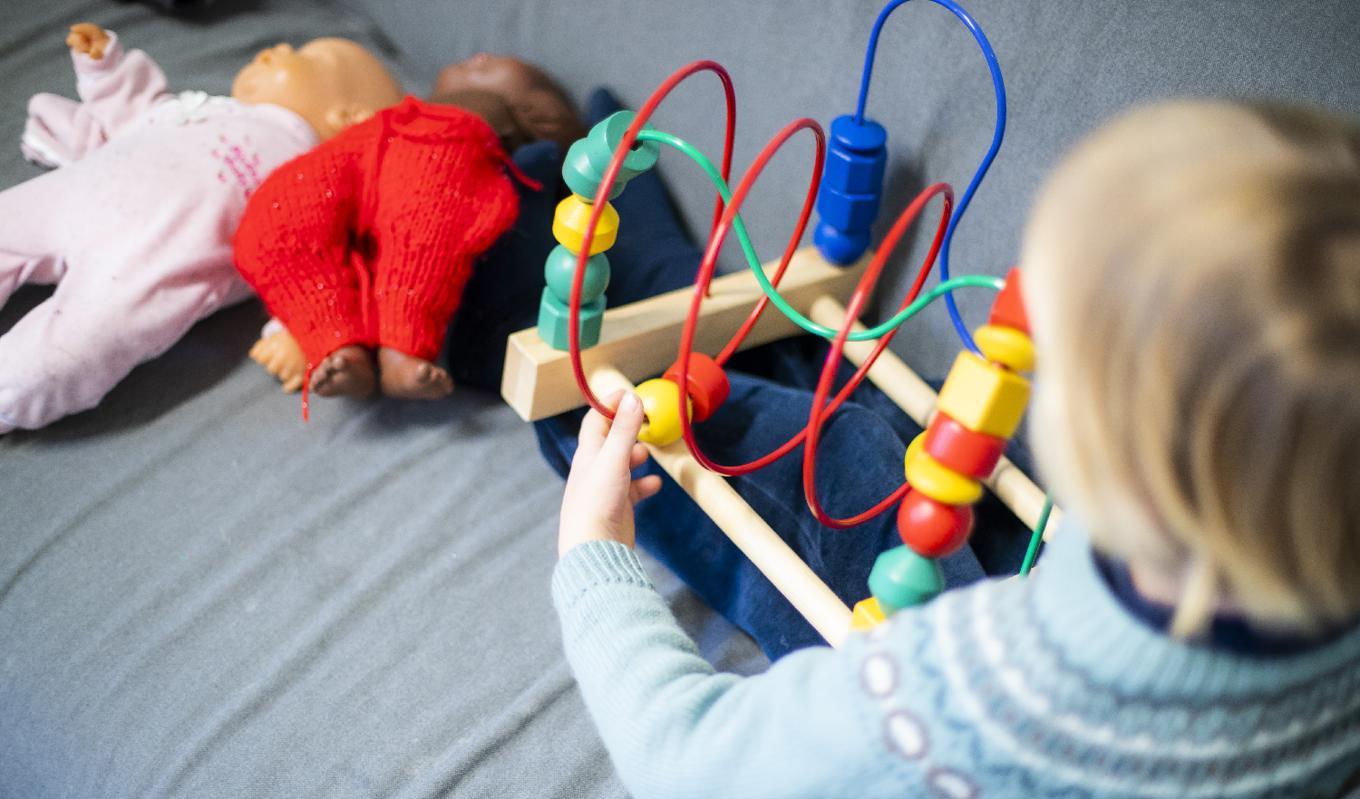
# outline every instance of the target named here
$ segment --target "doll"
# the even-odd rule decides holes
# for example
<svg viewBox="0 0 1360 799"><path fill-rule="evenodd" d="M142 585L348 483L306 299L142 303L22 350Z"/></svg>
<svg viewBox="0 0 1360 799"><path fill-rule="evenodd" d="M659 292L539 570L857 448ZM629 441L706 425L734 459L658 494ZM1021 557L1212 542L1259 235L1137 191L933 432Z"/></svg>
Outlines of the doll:
<svg viewBox="0 0 1360 799"><path fill-rule="evenodd" d="M313 285L294 269L281 279L285 286L257 287L275 317L266 326L250 355L280 381L285 392L296 391L306 383L319 395L363 397L377 389L390 396L427 399L445 396L453 389L447 371L433 363L443 339L443 330L458 303L457 293L470 273L473 258L492 242L461 239L455 243L456 255L443 260L447 268L436 278L455 288L455 296L442 298L433 324L427 326L419 343L406 339L405 346L389 346L395 333L383 318L404 312L375 295L384 284L382 260L361 257L359 270L329 271L330 285L341 286L356 280L359 291L307 291L317 311L324 300L326 314L332 313L331 301L343 296L354 321L341 323L329 318L307 354L282 320L290 303L295 325L315 332L316 310L298 310L303 298L281 299L293 285ZM423 114L443 114L433 103L455 106L478 117L493 132L503 152L491 152L493 162L524 143L549 139L566 146L584 134L584 128L565 92L539 68L515 58L481 53L443 68L438 78L431 103L406 101ZM453 166L447 157L422 179L438 180L451 191L455 187L481 204L483 214L506 198L503 180L497 193L475 184L475 175ZM250 240L252 248L281 246L255 242L264 196L252 203L238 241ZM250 277L258 257L238 249L238 265ZM286 233L287 216L281 215L269 223L275 235ZM452 227L466 227L468 217L459 222L446 207L444 223ZM410 214L430 213L433 206L408 210ZM333 253L331 262L345 265L343 256ZM337 332L348 344L338 347ZM288 184L286 177L279 177L280 188ZM401 113L395 108L387 116L396 117ZM310 153L304 160L325 157ZM369 350L377 348L376 362Z"/></svg>
<svg viewBox="0 0 1360 799"><path fill-rule="evenodd" d="M357 44L342 39L318 39L295 51L285 44L263 51L237 75L230 99L197 92L170 93L161 69L141 50L124 51L116 34L85 22L70 29L69 37L80 102L44 93L32 98L21 147L28 158L57 169L0 193L0 305L23 283L58 284L55 292L0 337L0 434L16 428L39 428L63 416L92 407L137 364L163 353L199 319L250 295L232 264L230 238L251 194L270 170L338 133L340 129L400 100L400 88L376 58Z"/></svg>

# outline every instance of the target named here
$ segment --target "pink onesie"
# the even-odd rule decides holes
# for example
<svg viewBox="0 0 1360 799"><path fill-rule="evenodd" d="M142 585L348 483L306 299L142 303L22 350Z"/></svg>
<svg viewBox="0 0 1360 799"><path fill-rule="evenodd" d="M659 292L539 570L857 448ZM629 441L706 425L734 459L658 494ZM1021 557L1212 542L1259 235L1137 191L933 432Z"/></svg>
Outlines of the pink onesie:
<svg viewBox="0 0 1360 799"><path fill-rule="evenodd" d="M0 307L23 283L58 284L54 293L0 337L0 434L17 428L39 428L61 417L92 407L138 364L163 353L199 319L250 295L233 264L231 242L249 196L271 170L317 144L316 134L300 116L275 105L248 105L198 92L169 93L161 69L140 49L125 54L113 34L101 60L73 53L80 102L44 93L32 98L22 145L26 157L58 169L0 193Z"/></svg>

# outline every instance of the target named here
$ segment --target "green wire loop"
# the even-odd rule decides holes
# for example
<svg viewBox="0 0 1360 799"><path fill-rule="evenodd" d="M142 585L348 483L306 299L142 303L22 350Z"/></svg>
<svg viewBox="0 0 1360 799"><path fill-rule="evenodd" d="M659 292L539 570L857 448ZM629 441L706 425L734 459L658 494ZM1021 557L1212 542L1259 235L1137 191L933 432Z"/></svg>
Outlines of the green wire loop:
<svg viewBox="0 0 1360 799"><path fill-rule="evenodd" d="M1051 495L1046 495L1040 516L1033 532L1018 575L1023 578L1027 576L1033 566L1043 539L1043 534L1047 526L1053 507L1053 501Z"/></svg>
<svg viewBox="0 0 1360 799"><path fill-rule="evenodd" d="M959 288L984 287L999 291L1005 286L1002 277L975 275L957 277L942 283L881 324L863 331L851 332L847 340L854 341L876 340L898 327L933 301ZM732 226L748 264L763 292L780 311L804 331L828 339L834 338L838 331L808 319L786 301L768 279L747 233L742 217L737 213ZM704 154L688 142L670 133L645 127L636 138L641 141L653 141L675 148L696 163L714 185L725 203L731 203L731 191L718 170Z"/></svg>

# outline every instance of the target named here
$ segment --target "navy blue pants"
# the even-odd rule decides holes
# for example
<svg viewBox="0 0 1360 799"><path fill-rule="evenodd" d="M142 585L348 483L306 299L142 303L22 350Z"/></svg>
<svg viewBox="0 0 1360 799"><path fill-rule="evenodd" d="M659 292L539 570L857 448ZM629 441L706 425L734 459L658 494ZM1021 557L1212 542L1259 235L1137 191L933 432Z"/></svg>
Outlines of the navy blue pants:
<svg viewBox="0 0 1360 799"><path fill-rule="evenodd" d="M682 490L651 461L637 472L662 474L661 493L637 505L637 542L688 584L719 613L751 635L772 660L799 647L822 643L819 635ZM826 348L821 342L804 339L766 346L737 357L729 370L732 396L713 417L695 429L699 442L710 456L722 463L746 462L773 450L805 425L817 373ZM802 491L801 448L761 471L729 480L739 493L848 605L868 595L867 576L877 554L901 543L892 510L864 524L845 530L826 529L813 518ZM870 507L902 482L905 444L921 430L879 390L865 385L827 423L818 456L818 496L828 513L842 518ZM1026 532L1003 505L990 496L977 507L977 552L970 546L941 561L949 587L958 587L992 573L1015 570ZM539 445L550 466L566 476L583 412L574 412L536 423ZM983 550L990 555L986 569L978 556Z"/></svg>

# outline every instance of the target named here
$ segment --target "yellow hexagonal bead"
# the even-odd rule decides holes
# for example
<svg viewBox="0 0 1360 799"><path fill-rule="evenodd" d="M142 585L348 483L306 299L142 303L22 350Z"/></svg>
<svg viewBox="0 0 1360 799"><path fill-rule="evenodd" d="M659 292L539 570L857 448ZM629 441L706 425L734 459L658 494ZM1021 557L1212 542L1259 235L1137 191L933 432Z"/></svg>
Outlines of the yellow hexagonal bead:
<svg viewBox="0 0 1360 799"><path fill-rule="evenodd" d="M636 387L635 392L641 401L647 418L637 437L641 442L659 446L666 446L681 438L683 433L679 402L681 396L679 387L675 382L661 378L655 378L643 382Z"/></svg>
<svg viewBox="0 0 1360 799"><path fill-rule="evenodd" d="M856 631L865 632L870 630L882 623L886 620L886 616L877 598L872 596L855 603L851 618L851 629Z"/></svg>
<svg viewBox="0 0 1360 799"><path fill-rule="evenodd" d="M556 208L552 229L555 239L574 253L580 253L593 206L581 196L573 194L562 200ZM618 213L610 203L606 203L595 229L593 238L590 244L589 254L594 255L608 249L613 246L617 238L619 219Z"/></svg>
<svg viewBox="0 0 1360 799"><path fill-rule="evenodd" d="M908 446L905 458L905 470L906 478L911 487L930 498L947 505L971 505L982 496L982 484L977 480L958 473L943 465L924 450L924 433L917 436Z"/></svg>
<svg viewBox="0 0 1360 799"><path fill-rule="evenodd" d="M1033 343L1029 336L1017 329L996 325L987 325L977 329L973 334L975 343L987 359L1017 372L1031 372L1035 365L1035 351Z"/></svg>
<svg viewBox="0 0 1360 799"><path fill-rule="evenodd" d="M1025 378L1002 367L990 363L969 350L959 354L939 394L936 408L973 431L1004 438L1011 437L1023 417L1030 393L1030 384Z"/></svg>

